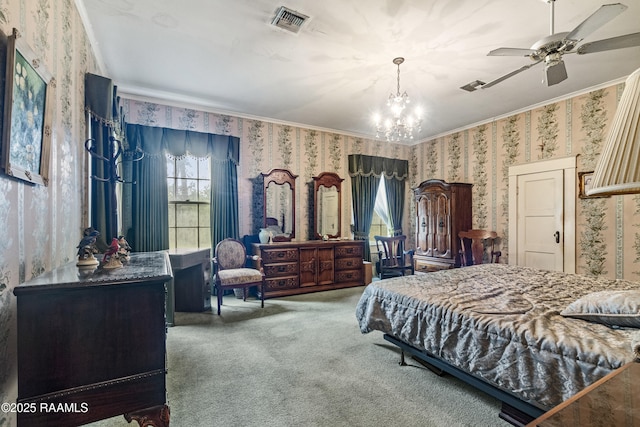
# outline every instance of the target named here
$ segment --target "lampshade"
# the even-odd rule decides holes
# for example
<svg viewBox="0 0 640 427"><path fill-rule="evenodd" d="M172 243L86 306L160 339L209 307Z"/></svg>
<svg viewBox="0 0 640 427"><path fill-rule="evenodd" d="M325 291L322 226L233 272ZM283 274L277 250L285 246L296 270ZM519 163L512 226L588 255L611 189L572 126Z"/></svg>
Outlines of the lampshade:
<svg viewBox="0 0 640 427"><path fill-rule="evenodd" d="M640 193L640 68L627 77L624 90L601 154L595 169L590 185L590 189L585 192L589 196L597 195L602 196L610 195Z"/></svg>

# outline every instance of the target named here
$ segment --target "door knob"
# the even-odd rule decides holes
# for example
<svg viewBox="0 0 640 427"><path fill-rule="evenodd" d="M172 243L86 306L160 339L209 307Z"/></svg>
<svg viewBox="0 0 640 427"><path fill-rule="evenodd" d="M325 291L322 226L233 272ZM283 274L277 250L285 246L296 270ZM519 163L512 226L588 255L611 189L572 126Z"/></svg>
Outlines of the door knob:
<svg viewBox="0 0 640 427"><path fill-rule="evenodd" d="M560 243L560 232L558 231L557 230L554 234L555 239L556 243Z"/></svg>

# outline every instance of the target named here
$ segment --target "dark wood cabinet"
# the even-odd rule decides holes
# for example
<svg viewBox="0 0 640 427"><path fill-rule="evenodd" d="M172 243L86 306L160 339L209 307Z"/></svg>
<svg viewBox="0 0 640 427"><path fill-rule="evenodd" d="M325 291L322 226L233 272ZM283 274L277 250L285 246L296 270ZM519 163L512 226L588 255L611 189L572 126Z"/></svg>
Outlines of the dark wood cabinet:
<svg viewBox="0 0 640 427"><path fill-rule="evenodd" d="M415 270L423 272L456 267L460 267L460 242L458 236L459 231L472 229L472 184L464 183L446 183L445 181L432 179L422 182L414 191L414 198L416 205L416 251L414 256Z"/></svg>
<svg viewBox="0 0 640 427"><path fill-rule="evenodd" d="M211 259L210 248L204 249L174 249L169 251L169 255L173 271L174 279L175 311L182 312L202 312L211 310Z"/></svg>
<svg viewBox="0 0 640 427"><path fill-rule="evenodd" d="M363 267L364 241L329 240L331 241L284 242L266 244L253 243L253 254L261 256L262 264L266 277L265 290L265 298L274 297L364 285L364 272Z"/></svg>
<svg viewBox="0 0 640 427"><path fill-rule="evenodd" d="M17 420L19 426L75 426L123 414L129 420L150 417L159 426L169 424L166 400L166 356L165 283L172 279L168 255L164 252L134 253L124 267L110 270L81 270L71 263L18 286L14 290L17 300L18 404L33 410L19 412ZM47 408L66 408L47 412Z"/></svg>

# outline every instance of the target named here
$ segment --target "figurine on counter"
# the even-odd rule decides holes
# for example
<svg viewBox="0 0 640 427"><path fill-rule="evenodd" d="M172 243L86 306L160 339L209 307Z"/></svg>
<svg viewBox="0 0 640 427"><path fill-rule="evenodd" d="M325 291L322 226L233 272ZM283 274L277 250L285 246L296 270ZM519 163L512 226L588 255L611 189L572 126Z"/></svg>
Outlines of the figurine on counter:
<svg viewBox="0 0 640 427"><path fill-rule="evenodd" d="M119 247L118 239L114 237L111 242L108 249L104 253L102 261L102 268L110 269L111 268L118 268L123 266L123 265L119 258L118 253L120 246Z"/></svg>
<svg viewBox="0 0 640 427"><path fill-rule="evenodd" d="M92 227L89 227L84 230L82 239L77 247L78 251L77 254L78 260L76 265L80 267L92 267L100 263L94 256L98 251L95 245L96 244L96 240L100 233Z"/></svg>
<svg viewBox="0 0 640 427"><path fill-rule="evenodd" d="M128 261L130 257L130 253L132 249L130 245L128 243L123 235L122 235L118 237L119 250L118 248L118 256L126 261Z"/></svg>

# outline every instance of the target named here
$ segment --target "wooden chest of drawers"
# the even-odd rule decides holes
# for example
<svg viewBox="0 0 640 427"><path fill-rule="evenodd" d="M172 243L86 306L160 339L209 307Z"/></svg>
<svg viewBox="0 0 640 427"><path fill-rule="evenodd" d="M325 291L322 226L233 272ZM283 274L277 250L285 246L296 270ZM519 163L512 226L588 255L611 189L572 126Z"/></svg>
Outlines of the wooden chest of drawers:
<svg viewBox="0 0 640 427"><path fill-rule="evenodd" d="M364 241L335 241L282 242L267 244L253 244L253 253L261 257L266 279L265 298L274 297L364 285L363 255L364 251Z"/></svg>

